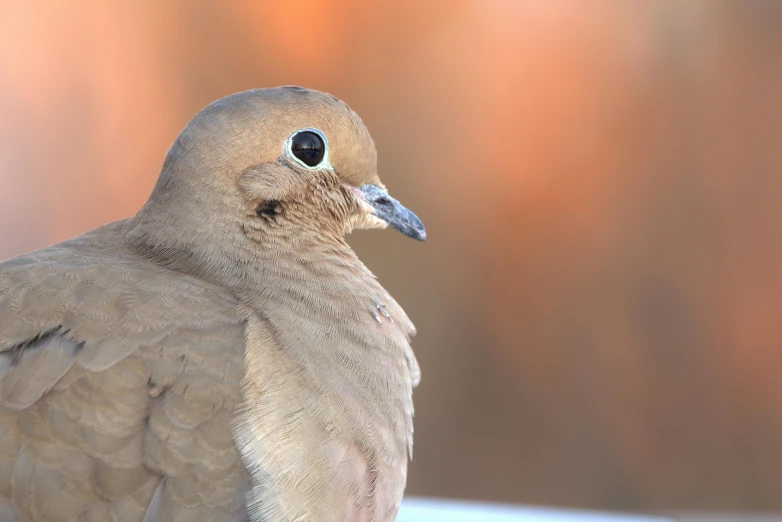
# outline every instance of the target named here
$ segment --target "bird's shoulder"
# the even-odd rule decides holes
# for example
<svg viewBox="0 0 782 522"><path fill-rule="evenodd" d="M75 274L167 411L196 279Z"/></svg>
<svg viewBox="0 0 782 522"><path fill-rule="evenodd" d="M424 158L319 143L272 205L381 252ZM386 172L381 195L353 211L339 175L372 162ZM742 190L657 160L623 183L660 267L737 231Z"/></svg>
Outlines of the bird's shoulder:
<svg viewBox="0 0 782 522"><path fill-rule="evenodd" d="M234 297L224 289L200 279L169 269L143 257L124 242L124 220L104 226L62 243L0 263L0 351L9 350L41 335L55 331L84 343L80 362L90 369L99 370L111 365L118 358L139 346L155 342L175 331L204 330L237 330L240 322Z"/></svg>

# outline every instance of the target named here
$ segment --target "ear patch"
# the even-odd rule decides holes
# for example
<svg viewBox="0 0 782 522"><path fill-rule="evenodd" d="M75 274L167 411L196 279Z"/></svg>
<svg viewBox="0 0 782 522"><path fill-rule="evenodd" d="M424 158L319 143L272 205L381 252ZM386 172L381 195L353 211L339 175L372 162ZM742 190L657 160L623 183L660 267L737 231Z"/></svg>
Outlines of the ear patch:
<svg viewBox="0 0 782 522"><path fill-rule="evenodd" d="M282 207L279 201L274 199L269 199L261 202L256 209L256 215L260 217L260 216L264 216L271 217L277 214L282 213Z"/></svg>

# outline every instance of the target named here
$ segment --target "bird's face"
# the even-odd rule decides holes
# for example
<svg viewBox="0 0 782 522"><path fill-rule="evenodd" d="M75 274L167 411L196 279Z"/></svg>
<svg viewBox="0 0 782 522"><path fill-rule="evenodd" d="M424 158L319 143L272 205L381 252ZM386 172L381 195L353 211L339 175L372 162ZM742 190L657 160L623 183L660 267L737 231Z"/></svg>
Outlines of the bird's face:
<svg viewBox="0 0 782 522"><path fill-rule="evenodd" d="M376 149L367 130L357 115L341 102L323 93L295 88L285 88L277 95L262 99L263 113L268 114L258 155L250 154L239 176L238 186L245 203L243 227L258 241L270 237L341 237L355 229L385 228L389 226L414 239L426 240L424 225L417 216L388 194L376 174Z"/></svg>
<svg viewBox="0 0 782 522"><path fill-rule="evenodd" d="M256 244L278 246L261 250L276 256L288 251L300 257L301 251L321 244L331 249L336 242L344 247L344 236L355 229L391 227L414 239L425 240L426 234L421 220L389 195L377 175L376 149L368 131L356 113L334 97L320 92L294 87L245 91L222 98L200 111L181 132L169 151L154 190L146 204L129 223L127 237L132 243L194 269L219 262L227 252L236 252L240 243L249 240ZM177 223L177 236L167 233L172 222ZM258 253L258 248L250 248L250 256Z"/></svg>

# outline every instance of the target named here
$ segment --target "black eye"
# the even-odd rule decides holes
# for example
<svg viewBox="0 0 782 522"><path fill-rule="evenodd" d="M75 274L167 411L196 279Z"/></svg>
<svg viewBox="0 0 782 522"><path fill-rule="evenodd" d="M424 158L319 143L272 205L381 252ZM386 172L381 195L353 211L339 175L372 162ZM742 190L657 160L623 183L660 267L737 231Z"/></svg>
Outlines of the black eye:
<svg viewBox="0 0 782 522"><path fill-rule="evenodd" d="M318 134L308 131L302 131L292 137L290 148L293 155L303 163L308 166L313 167L321 163L325 155L325 145L322 139Z"/></svg>

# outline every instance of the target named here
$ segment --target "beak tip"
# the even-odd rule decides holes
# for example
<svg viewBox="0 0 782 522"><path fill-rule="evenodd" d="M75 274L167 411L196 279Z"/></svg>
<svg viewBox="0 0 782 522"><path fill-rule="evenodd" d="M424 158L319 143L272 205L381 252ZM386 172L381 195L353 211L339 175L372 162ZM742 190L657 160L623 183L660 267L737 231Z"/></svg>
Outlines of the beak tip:
<svg viewBox="0 0 782 522"><path fill-rule="evenodd" d="M393 225L394 227L404 235L410 238L418 241L425 242L427 238L426 230L422 222L418 218L413 215L415 222L411 225L397 227Z"/></svg>

